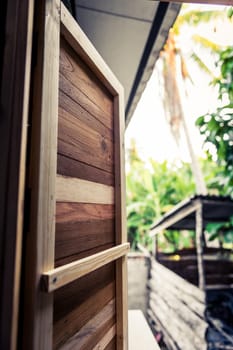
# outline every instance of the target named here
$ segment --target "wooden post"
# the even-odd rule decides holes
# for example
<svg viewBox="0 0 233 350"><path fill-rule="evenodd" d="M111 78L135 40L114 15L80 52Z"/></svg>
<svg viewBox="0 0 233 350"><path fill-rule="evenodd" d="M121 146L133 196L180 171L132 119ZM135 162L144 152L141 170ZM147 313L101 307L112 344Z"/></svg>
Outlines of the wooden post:
<svg viewBox="0 0 233 350"><path fill-rule="evenodd" d="M125 170L124 159L124 103L123 105L124 97L123 89L120 89L118 94L114 99L114 116L115 128L114 132L116 149L115 150L115 190L116 216L115 220L116 240L117 245L127 242L126 219L125 181L124 170ZM117 350L128 350L128 292L127 269L127 256L125 255L116 262L116 315L117 319L116 338L116 346Z"/></svg>
<svg viewBox="0 0 233 350"><path fill-rule="evenodd" d="M55 191L57 159L57 137L58 115L58 97L59 63L60 17L60 0L43 0L35 3L35 18L36 22L35 33L39 42L35 42L34 51L35 56L33 82L33 93L31 124L32 128L30 153L30 171L28 185L31 191L30 220L29 231L26 238L26 255L24 305L25 310L24 319L23 350L39 350L52 349L53 315L53 296L41 292L41 274L46 271L54 268L55 217L56 193Z"/></svg>
<svg viewBox="0 0 233 350"><path fill-rule="evenodd" d="M1 42L3 39L2 52L0 63L1 67L0 100L1 107L0 136L1 169L0 182L0 263L0 308L1 312L0 317L0 349L9 349L13 350L17 348L19 299L20 288L24 209L25 181L26 153L28 122L28 112L30 85L31 55L33 18L34 12L34 1L27 0L23 1L17 0L10 0L2 3L1 10Z"/></svg>
<svg viewBox="0 0 233 350"><path fill-rule="evenodd" d="M199 287L201 290L205 290L205 273L203 257L203 211L203 207L201 203L200 204L196 210L196 243L197 259L198 273Z"/></svg>

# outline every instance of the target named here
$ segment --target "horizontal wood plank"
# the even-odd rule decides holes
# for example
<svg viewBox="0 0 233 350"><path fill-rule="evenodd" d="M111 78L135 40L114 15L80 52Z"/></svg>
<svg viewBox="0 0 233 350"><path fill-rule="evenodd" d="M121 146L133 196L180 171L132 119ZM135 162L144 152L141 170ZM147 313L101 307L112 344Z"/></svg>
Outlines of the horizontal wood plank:
<svg viewBox="0 0 233 350"><path fill-rule="evenodd" d="M85 204L81 203L62 203L58 202L56 209L56 229L55 252L55 259L56 261L72 255L76 255L86 251L87 252L86 256L91 254L89 251L96 247L103 247L102 251L107 244L115 244L114 223L114 205Z"/></svg>
<svg viewBox="0 0 233 350"><path fill-rule="evenodd" d="M179 276L174 273L174 272L170 270L158 263L154 261L152 261L152 272L156 274L158 273L162 275L164 279L168 280L171 284L176 286L177 288L181 288L183 292L188 293L186 294L190 295L200 302L203 303L205 302L205 295L203 291L202 291L197 287L191 284Z"/></svg>
<svg viewBox="0 0 233 350"><path fill-rule="evenodd" d="M110 343L106 346L104 350L116 350L116 337L114 337Z"/></svg>
<svg viewBox="0 0 233 350"><path fill-rule="evenodd" d="M90 67L95 73L97 77L106 87L113 95L115 95L123 91L122 85L119 82L106 63L100 55L96 50L85 34L77 24L74 18L70 14L63 4L61 4L61 31L63 35L70 44L79 55L87 62Z"/></svg>
<svg viewBox="0 0 233 350"><path fill-rule="evenodd" d="M102 122L110 127L109 121L111 121L113 114L113 97L101 82L96 78L95 74L73 49L65 40L61 40L60 61L60 87L62 88L63 84L62 81L64 77L71 87L80 91L85 95L88 96L89 104L91 100L102 112Z"/></svg>
<svg viewBox="0 0 233 350"><path fill-rule="evenodd" d="M115 314L115 300L113 299L95 316L80 329L78 333L71 337L61 348L61 350L70 350L77 349L75 350L96 349L104 349L112 339L115 335L115 326L114 322Z"/></svg>
<svg viewBox="0 0 233 350"><path fill-rule="evenodd" d="M108 204L114 204L114 187L88 181L81 179L66 177L57 174L56 183L56 198L57 202L68 202L85 203Z"/></svg>
<svg viewBox="0 0 233 350"><path fill-rule="evenodd" d="M99 341L93 349L94 350L106 349L107 347L111 342L114 338L116 333L116 325L113 325L107 332L101 340L102 341Z"/></svg>
<svg viewBox="0 0 233 350"><path fill-rule="evenodd" d="M77 222L82 222L100 220L110 220L114 218L114 205L93 204L73 203L66 203L58 202L56 208L56 224L73 224Z"/></svg>
<svg viewBox="0 0 233 350"><path fill-rule="evenodd" d="M159 301L155 299L150 299L149 305L162 324L165 329L170 333L174 341L178 345L178 349L201 350L206 350L206 345L203 339L198 341L198 347L196 347L196 343L193 338L194 334L190 328L177 317L174 311L169 309L169 307L163 299L159 299Z"/></svg>
<svg viewBox="0 0 233 350"><path fill-rule="evenodd" d="M90 181L112 186L114 185L114 177L113 173L110 173L103 170L84 163L72 158L70 158L61 154L57 154L57 174L69 177L74 177Z"/></svg>
<svg viewBox="0 0 233 350"><path fill-rule="evenodd" d="M78 254L82 252L88 251L96 247L104 246L107 244L114 244L115 240L113 228L114 226L114 220L103 220L99 221L95 220L96 221L91 221L76 223L76 225L72 225L68 230L68 225L56 225L56 231L55 254L55 261L71 255Z"/></svg>
<svg viewBox="0 0 233 350"><path fill-rule="evenodd" d="M91 296L87 298L80 304L76 305L75 303L76 302L72 303L72 307L69 311L65 310L64 316L60 318L54 324L54 338L53 349L60 349L61 346L66 343L68 339L78 332L83 326L97 315L115 296L115 283L111 282L103 288L99 289L95 293L90 295ZM55 304L55 309L59 306ZM64 301L60 300L61 304ZM85 293L88 293L87 289Z"/></svg>
<svg viewBox="0 0 233 350"><path fill-rule="evenodd" d="M95 247L91 249L76 253L75 254L62 257L58 257L60 258L55 261L55 266L56 268L76 261L98 253L114 247L114 244L112 243L108 243L103 245Z"/></svg>
<svg viewBox="0 0 233 350"><path fill-rule="evenodd" d="M123 244L119 245L102 252L93 255L79 260L80 261L75 262L65 265L44 273L43 278L45 291L51 292L79 278L119 258L127 254L129 250L129 246L128 242Z"/></svg>
<svg viewBox="0 0 233 350"><path fill-rule="evenodd" d="M63 318L66 317L67 313L70 313L74 307L77 307L83 303L100 290L104 288L115 280L115 262L113 262L100 268L87 275L86 275L75 281L59 289L54 292L54 323L56 323Z"/></svg>
<svg viewBox="0 0 233 350"><path fill-rule="evenodd" d="M58 153L82 162L105 171L112 173L114 168L113 163L113 141L103 134L96 131L92 128L69 113L60 106L59 109L58 138Z"/></svg>

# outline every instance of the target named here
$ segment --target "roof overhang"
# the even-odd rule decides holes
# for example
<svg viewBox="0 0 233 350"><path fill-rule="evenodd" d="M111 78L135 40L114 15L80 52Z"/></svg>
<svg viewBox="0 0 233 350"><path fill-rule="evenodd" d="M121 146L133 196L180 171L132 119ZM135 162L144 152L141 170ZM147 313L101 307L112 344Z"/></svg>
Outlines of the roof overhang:
<svg viewBox="0 0 233 350"><path fill-rule="evenodd" d="M205 228L208 223L223 223L228 221L233 214L233 201L230 197L214 196L207 195L205 196L200 195L196 195L191 198L187 200L183 201L174 207L171 211L166 214L153 225L151 229L151 237L158 233L166 229L173 230L195 230L196 226L196 213L197 209L201 207L202 211L203 228Z"/></svg>
<svg viewBox="0 0 233 350"><path fill-rule="evenodd" d="M167 38L169 30L173 24L180 10L180 5L175 3L168 3L156 1L136 0L75 0L75 16L78 23L114 73L123 86L125 91L126 126L129 122L138 102L153 71L154 65Z"/></svg>

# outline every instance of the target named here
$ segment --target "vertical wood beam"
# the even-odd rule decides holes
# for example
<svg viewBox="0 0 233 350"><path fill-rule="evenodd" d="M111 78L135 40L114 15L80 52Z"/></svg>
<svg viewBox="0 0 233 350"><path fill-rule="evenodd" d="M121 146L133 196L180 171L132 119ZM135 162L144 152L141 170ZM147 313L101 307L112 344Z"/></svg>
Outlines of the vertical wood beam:
<svg viewBox="0 0 233 350"><path fill-rule="evenodd" d="M1 157L0 196L0 205L1 209L0 218L0 269L1 273L0 292L0 307L1 311L0 320L0 349L16 349L17 345L18 318L21 269L22 243L23 221L24 212L25 172L28 110L30 83L32 32L34 5L34 1L25 0L23 1L7 1L1 8L1 40L4 44L3 54L1 60L1 98L0 143Z"/></svg>
<svg viewBox="0 0 233 350"><path fill-rule="evenodd" d="M41 291L41 276L43 272L54 267L55 218L55 209L56 199L55 192L57 157L58 100L59 66L60 13L60 0L44 0L36 2L35 17L37 24L38 43L35 49L35 59L32 112L31 120L32 126L29 188L31 188L30 225L29 231L27 236L25 286L25 293L24 308L28 309L25 315L23 345L24 350L39 350L52 349L53 313L53 295L47 295Z"/></svg>
<svg viewBox="0 0 233 350"><path fill-rule="evenodd" d="M125 181L124 143L124 93L122 88L118 93L119 93L114 99L114 120L115 166L115 222L116 244L121 244L127 242L126 217ZM116 261L116 316L117 320L116 339L116 346L117 350L128 350L128 292L127 269L127 256L125 256Z"/></svg>
<svg viewBox="0 0 233 350"><path fill-rule="evenodd" d="M199 206L196 210L196 245L197 257L198 275L199 283L199 287L201 290L205 290L205 273L203 257L203 243L204 245L203 238L203 207L201 202Z"/></svg>

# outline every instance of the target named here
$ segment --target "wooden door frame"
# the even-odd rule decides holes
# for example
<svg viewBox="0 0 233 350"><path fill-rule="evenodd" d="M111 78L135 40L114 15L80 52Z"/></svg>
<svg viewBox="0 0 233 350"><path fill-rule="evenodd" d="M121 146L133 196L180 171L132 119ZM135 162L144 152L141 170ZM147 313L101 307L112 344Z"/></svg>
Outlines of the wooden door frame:
<svg viewBox="0 0 233 350"><path fill-rule="evenodd" d="M34 71L33 81L32 124L29 176L28 186L31 190L31 203L30 228L27 234L26 251L24 304L28 311L25 315L24 325L23 348L37 350L52 349L53 315L53 292L56 281L60 281L58 288L80 277L76 267L86 263L85 259L75 262L72 266L74 273L70 274L71 263L54 270L55 230L55 209L60 190L60 183L57 176L57 146L59 69L60 36L63 36L72 48L110 93L113 97L114 113L114 128L115 198L115 214L116 252L113 248L91 256L85 274L97 269L99 259L102 265L116 260L116 335L117 349L127 350L127 261L126 256L128 249L126 227L125 200L124 157L122 150L124 146L124 92L121 85L65 7L59 0L49 1L41 1L36 9L37 17L35 26L38 39L37 46L37 64ZM55 277L58 271L66 274L64 279ZM46 277L51 276L47 280L52 287L45 288ZM72 275L71 281L66 277ZM83 190L86 196L87 191Z"/></svg>

